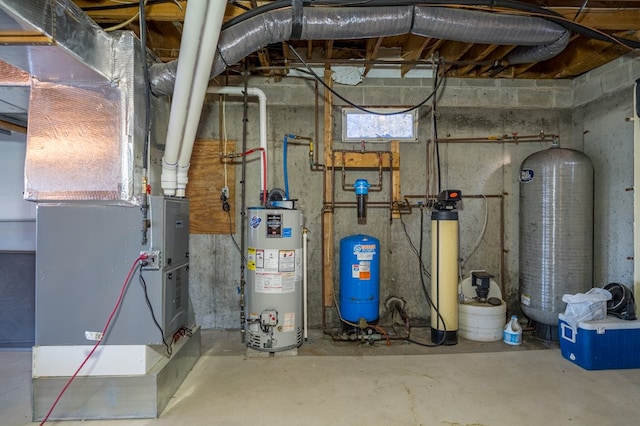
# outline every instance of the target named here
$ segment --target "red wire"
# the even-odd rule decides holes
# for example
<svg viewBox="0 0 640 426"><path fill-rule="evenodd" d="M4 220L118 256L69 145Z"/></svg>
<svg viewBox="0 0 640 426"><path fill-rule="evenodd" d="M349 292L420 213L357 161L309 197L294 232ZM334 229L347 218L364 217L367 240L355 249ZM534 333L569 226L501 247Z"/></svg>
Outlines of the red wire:
<svg viewBox="0 0 640 426"><path fill-rule="evenodd" d="M263 182L263 204L266 205L267 195L267 163L266 152L264 148L261 147L259 148L250 149L239 155L241 156L245 156L253 153L260 150L263 165L262 170L263 168L263 174L262 178Z"/></svg>
<svg viewBox="0 0 640 426"><path fill-rule="evenodd" d="M262 152L261 154L263 163L263 205L265 205L266 207L267 193L267 165L266 152L265 150L261 148Z"/></svg>
<svg viewBox="0 0 640 426"><path fill-rule="evenodd" d="M61 398L80 371L88 361L102 341L116 312L117 312L124 296L125 291L133 273L140 261L147 258L147 254L141 254L135 261L131 267L127 276L122 286L119 296L115 305L104 326L100 340L98 340L84 360L67 382L57 397L44 418L40 424L40 426L44 425L48 420L51 414L57 405Z"/></svg>

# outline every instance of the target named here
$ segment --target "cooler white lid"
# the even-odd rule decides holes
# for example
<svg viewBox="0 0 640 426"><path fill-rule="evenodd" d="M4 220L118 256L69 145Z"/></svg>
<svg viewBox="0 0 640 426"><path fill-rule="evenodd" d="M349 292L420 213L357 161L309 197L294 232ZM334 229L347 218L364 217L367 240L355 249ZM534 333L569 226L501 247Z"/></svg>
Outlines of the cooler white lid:
<svg viewBox="0 0 640 426"><path fill-rule="evenodd" d="M640 320L623 320L619 318L612 316L607 316L607 318L602 320L583 321L578 324L578 328L586 330L611 329L640 329ZM563 312L559 314L559 319L566 322Z"/></svg>

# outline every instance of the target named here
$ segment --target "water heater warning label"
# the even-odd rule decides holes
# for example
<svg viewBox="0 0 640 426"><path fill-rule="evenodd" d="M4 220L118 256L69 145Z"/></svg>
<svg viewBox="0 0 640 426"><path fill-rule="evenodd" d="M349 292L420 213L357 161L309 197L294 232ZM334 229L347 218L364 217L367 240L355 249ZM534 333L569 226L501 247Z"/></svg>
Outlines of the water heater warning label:
<svg viewBox="0 0 640 426"><path fill-rule="evenodd" d="M281 272L294 272L296 263L295 262L295 250L279 250L279 254L278 271Z"/></svg>
<svg viewBox="0 0 640 426"><path fill-rule="evenodd" d="M291 293L295 291L295 279L293 273L282 273L278 274L268 273L256 273L255 280L255 291L258 293L269 293L274 294Z"/></svg>
<svg viewBox="0 0 640 426"><path fill-rule="evenodd" d="M363 280L370 280L371 276L370 267L370 261L361 261L357 264L352 264L352 278Z"/></svg>
<svg viewBox="0 0 640 426"><path fill-rule="evenodd" d="M295 330L295 312L288 312L284 314L283 330L281 331L286 332L291 332Z"/></svg>

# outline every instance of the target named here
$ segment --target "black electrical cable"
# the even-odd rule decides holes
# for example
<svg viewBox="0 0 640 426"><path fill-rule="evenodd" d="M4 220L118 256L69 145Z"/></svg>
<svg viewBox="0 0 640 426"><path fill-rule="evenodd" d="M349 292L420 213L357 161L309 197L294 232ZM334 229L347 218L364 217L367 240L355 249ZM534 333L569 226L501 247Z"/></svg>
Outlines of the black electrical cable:
<svg viewBox="0 0 640 426"><path fill-rule="evenodd" d="M99 11L121 9L126 9L131 8L138 7L136 1L132 1L128 3L120 3L111 5L95 6L90 6L82 7L81 9L86 12L89 11ZM174 3L174 0L148 0L147 3L148 4Z"/></svg>
<svg viewBox="0 0 640 426"><path fill-rule="evenodd" d="M147 31L145 9L145 0L139 0L139 22L140 30L141 56L143 70L144 82L145 112L144 146L143 151L143 169L148 169L148 153L150 141L150 117L151 113L150 100L151 93L148 68L147 58L146 35ZM144 192L148 189L142 188Z"/></svg>
<svg viewBox="0 0 640 426"><path fill-rule="evenodd" d="M400 215L400 221L404 231L406 237L415 255L419 258L420 258L419 252L412 240L409 234L405 223L402 217L402 215ZM431 279L431 275L430 274L426 268L422 260L421 259L421 264L422 272L430 279Z"/></svg>
<svg viewBox="0 0 640 426"><path fill-rule="evenodd" d="M332 88L327 85L322 78L319 77L312 69L309 65L297 52L290 44L289 46L290 49L294 54L302 63L307 69L312 76L334 95L349 105L363 112L376 115L387 116L402 114L415 110L422 106L432 98L435 96L441 84L442 79L431 93L422 101L411 107L403 110L385 113L368 109L358 105L339 94Z"/></svg>
<svg viewBox="0 0 640 426"><path fill-rule="evenodd" d="M148 296L147 286L142 274L142 268L140 268L139 273L139 281L144 291L144 295L146 302L151 314L152 319L155 324L160 332L162 340L166 348L167 355L171 357L172 351L172 343L168 344L165 338L163 330L156 318L152 305Z"/></svg>
<svg viewBox="0 0 640 426"><path fill-rule="evenodd" d="M432 109L431 108L432 117L433 135L434 139L433 142L435 145L436 160L437 174L437 181L438 193L442 192L441 191L441 165L439 152L439 148L437 128L437 96L433 98ZM440 64L439 61L435 66L434 86L434 90L437 90L438 85Z"/></svg>
<svg viewBox="0 0 640 426"><path fill-rule="evenodd" d="M242 252L242 250L235 238L232 226L232 218L229 210L226 210L228 216L229 224L229 234L231 238L239 253L241 254L243 262L246 263L246 258Z"/></svg>
<svg viewBox="0 0 640 426"><path fill-rule="evenodd" d="M309 1L303 2L303 6L363 7L413 6L453 7L458 6L496 8L510 9L549 20L568 30L589 38L602 41L619 43L629 48L640 48L640 42L604 33L571 20L552 10L517 1L492 0L476 1L452 0L437 0L433 1L423 0L407 0L403 1L387 0L370 0L359 2L344 0L327 0L323 1ZM291 7L291 0L281 0L271 2L246 12L230 20L222 26L222 31L226 29L259 15L274 10Z"/></svg>
<svg viewBox="0 0 640 426"><path fill-rule="evenodd" d="M430 344L418 341L410 337L410 329L409 332L409 337L407 337L406 341L425 347L439 347L444 343L446 336L446 326L443 318L437 306L434 305L426 287L423 273L427 275L431 280L431 275L427 273L424 265L422 253L423 244L424 212L424 208L422 205L420 208L421 215L420 220L420 236L419 251L414 245L407 231L406 226L400 215L400 217L405 233L410 244L419 261L420 267L420 275L421 285L426 299L430 307L432 307L443 324L444 328L444 332L440 341L434 344Z"/></svg>

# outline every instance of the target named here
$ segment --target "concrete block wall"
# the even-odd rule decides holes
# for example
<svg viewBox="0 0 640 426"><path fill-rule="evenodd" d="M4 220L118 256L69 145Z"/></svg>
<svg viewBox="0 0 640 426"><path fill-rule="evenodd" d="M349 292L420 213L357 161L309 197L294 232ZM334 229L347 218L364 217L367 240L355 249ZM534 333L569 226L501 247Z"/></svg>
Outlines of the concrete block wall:
<svg viewBox="0 0 640 426"><path fill-rule="evenodd" d="M534 143L446 143L440 144L442 188L454 188L471 195L496 195L503 198L484 198L464 199L460 214L460 249L465 262L463 273L467 276L471 270L486 269L505 285L505 299L517 310L518 262L518 173L521 162L532 153L548 147L550 142ZM523 135L545 133L560 135L562 146L581 148L581 143L571 137L573 131L571 101L573 90L571 81L495 80L447 79L438 101L438 136L452 138L483 137L516 133ZM428 318L429 310L422 291L417 258L413 252L404 231L405 226L414 246L420 241L420 223L423 222L423 261L430 270L430 213L425 208L422 219L419 210L390 222L388 210L369 208L368 225L357 225L354 210L337 208L335 216L335 271L337 292L339 238L356 233L371 234L381 240L381 301L392 295L405 298L409 316L418 319ZM192 237L192 297L198 322L205 328L239 328L239 298L238 294L240 257L229 235L197 235ZM316 135L315 100L315 81L299 78L286 78L278 82L263 78L251 78L248 86L261 88L266 94L268 107L269 187L283 187L282 141L285 133L317 138L322 150L323 130L323 87L319 89L319 116ZM309 250L309 291L310 327L321 325L321 242L322 173L309 171L306 148L291 146L288 153L290 194L305 213L306 226L310 229ZM432 90L433 79L366 79L358 86L335 85L336 91L357 104L369 106L411 106L426 98ZM429 106L420 107L419 142L406 142L401 144L401 182L403 194L424 194L426 178L426 141L431 135ZM242 133L242 98L226 98L227 137L238 141L239 150ZM216 96L208 98L199 131L199 137L217 138L219 102ZM258 203L259 169L257 159L250 162L246 180L249 207ZM346 103L336 98L334 110L333 147L340 149L360 149L359 145L341 143L341 107ZM248 112L248 147L258 146L258 104L252 100ZM500 222L504 224L505 272L500 274ZM338 172L336 200L352 201L353 192L342 192ZM378 175L348 172L347 182L363 177L375 182ZM485 233L476 252L471 257L469 250L480 237L486 213L488 218ZM371 195L370 200L388 201L387 190ZM388 144L366 144L367 150L386 150ZM335 324L335 309L327 309L327 318ZM239 210L239 183L238 194L232 194ZM236 241L240 239L238 223L235 232ZM384 186L388 185L388 175L384 174ZM500 214L504 202L504 219Z"/></svg>

